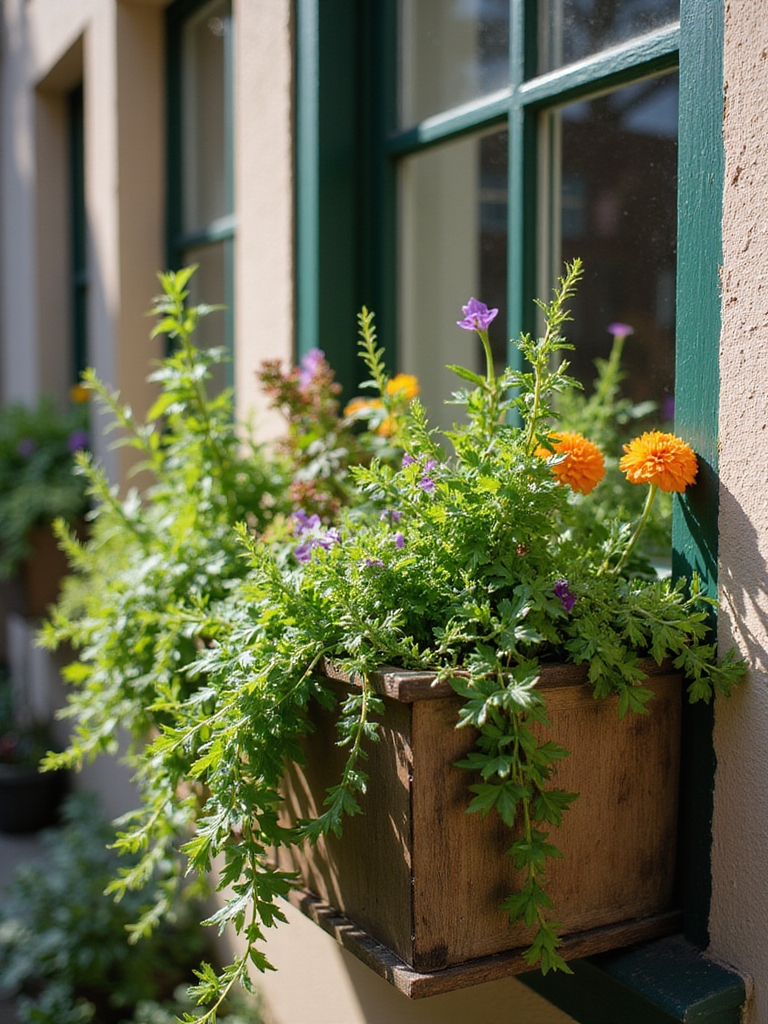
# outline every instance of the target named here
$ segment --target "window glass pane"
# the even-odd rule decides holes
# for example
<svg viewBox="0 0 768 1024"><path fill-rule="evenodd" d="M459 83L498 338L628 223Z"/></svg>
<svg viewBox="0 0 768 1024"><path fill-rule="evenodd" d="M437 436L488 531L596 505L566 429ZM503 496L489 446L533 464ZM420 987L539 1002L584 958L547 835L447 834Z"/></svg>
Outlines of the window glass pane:
<svg viewBox="0 0 768 1024"><path fill-rule="evenodd" d="M509 0L399 0L399 118L401 127L408 127L431 115L488 94L507 85L509 81Z"/></svg>
<svg viewBox="0 0 768 1024"><path fill-rule="evenodd" d="M182 257L184 265L198 264L198 268L190 280L188 301L190 305L205 303L212 305L227 305L226 284L226 241L201 247L185 250ZM214 347L223 347L227 346L226 310L218 310L200 319L193 339L196 347L201 350ZM227 384L228 370L224 363L214 369L212 379L208 385L209 394L219 393Z"/></svg>
<svg viewBox="0 0 768 1024"><path fill-rule="evenodd" d="M538 0L540 73L565 65L623 42L631 38L675 22L679 19L679 0Z"/></svg>
<svg viewBox="0 0 768 1024"><path fill-rule="evenodd" d="M636 401L654 400L663 418L671 416L674 376L677 135L678 76L645 80L600 97L566 106L550 117L553 131L554 205L560 207L560 250L553 273L562 267L562 261L582 257L586 273L572 304L573 320L567 331L577 350L569 355L574 375L589 387L595 376L593 359L607 356L612 339L607 328L614 322L630 324L635 331L625 344L623 366L627 374L623 390Z"/></svg>
<svg viewBox="0 0 768 1024"><path fill-rule="evenodd" d="M434 425L450 426L459 415L458 408L444 405L445 399L463 383L444 366L454 362L484 373L485 366L479 339L456 326L462 307L472 295L501 311L489 331L499 369L506 363L507 132L493 132L448 144L404 160L400 166L399 193L400 246L399 253L399 369L419 376L422 398Z"/></svg>
<svg viewBox="0 0 768 1024"><path fill-rule="evenodd" d="M229 185L226 146L228 107L226 91L226 52L231 25L231 0L211 0L185 24L182 46L183 162L182 170L184 193L183 229L186 234L198 230L217 218L233 211Z"/></svg>

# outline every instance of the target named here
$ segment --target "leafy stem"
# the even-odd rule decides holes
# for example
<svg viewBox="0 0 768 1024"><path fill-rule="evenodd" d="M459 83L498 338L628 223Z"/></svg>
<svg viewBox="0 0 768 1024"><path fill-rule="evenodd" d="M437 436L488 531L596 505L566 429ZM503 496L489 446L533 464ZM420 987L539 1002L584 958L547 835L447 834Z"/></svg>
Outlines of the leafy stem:
<svg viewBox="0 0 768 1024"><path fill-rule="evenodd" d="M658 485L652 483L649 487L649 489L643 511L634 531L623 552L619 560L611 571L617 575L626 562L631 552L635 546L649 518L656 494L658 490ZM609 569L607 558L600 570L601 574Z"/></svg>

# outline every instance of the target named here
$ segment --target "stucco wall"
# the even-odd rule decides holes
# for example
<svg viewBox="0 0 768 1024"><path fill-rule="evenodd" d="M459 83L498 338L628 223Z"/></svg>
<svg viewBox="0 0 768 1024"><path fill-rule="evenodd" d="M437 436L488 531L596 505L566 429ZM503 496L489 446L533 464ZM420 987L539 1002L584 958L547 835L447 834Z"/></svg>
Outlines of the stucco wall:
<svg viewBox="0 0 768 1024"><path fill-rule="evenodd" d="M768 1023L768 875L765 869L768 839L768 551L768 12L764 0L727 0L726 11L724 139L726 151L723 228L720 436L720 586L721 590L720 641L724 648L736 641L751 664L750 681L729 699L717 701L715 742L718 761L713 822L713 893L710 927L713 952L753 977L754 987L746 1020L751 1024Z"/></svg>

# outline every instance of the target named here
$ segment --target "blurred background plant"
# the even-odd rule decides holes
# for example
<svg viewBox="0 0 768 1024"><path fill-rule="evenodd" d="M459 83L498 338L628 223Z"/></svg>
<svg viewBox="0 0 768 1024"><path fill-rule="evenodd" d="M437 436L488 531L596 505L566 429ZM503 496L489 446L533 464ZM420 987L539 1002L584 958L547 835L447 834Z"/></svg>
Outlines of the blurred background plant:
<svg viewBox="0 0 768 1024"><path fill-rule="evenodd" d="M193 901L177 899L151 937L138 937L131 928L149 894L129 893L120 904L104 893L115 872L116 854L109 848L116 834L102 815L92 794L70 796L64 805L65 826L42 833L43 853L41 860L18 867L0 908L0 989L14 993L20 1024L170 1024L191 1007L184 992L193 979L192 969L206 952L203 930L199 924L200 909ZM259 1024L258 1009L242 998L239 1010L230 1001L222 1015L230 1024Z"/></svg>
<svg viewBox="0 0 768 1024"><path fill-rule="evenodd" d="M63 413L52 399L43 397L35 408L13 403L0 409L0 575L9 579L29 552L30 532L33 527L50 525L57 517L73 525L85 515L88 505L85 481L72 473L75 453L89 447L87 393L78 386L72 389L70 407Z"/></svg>

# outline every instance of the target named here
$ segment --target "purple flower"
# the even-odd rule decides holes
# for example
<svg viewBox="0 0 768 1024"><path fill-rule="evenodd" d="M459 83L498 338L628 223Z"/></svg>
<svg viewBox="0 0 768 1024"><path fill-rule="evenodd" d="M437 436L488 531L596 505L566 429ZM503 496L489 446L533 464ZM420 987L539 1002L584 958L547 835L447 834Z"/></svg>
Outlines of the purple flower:
<svg viewBox="0 0 768 1024"><path fill-rule="evenodd" d="M299 562L305 563L310 560L312 548L315 546L312 540L309 541L294 548L294 555Z"/></svg>
<svg viewBox="0 0 768 1024"><path fill-rule="evenodd" d="M419 481L418 486L422 488L425 492L430 494L434 492L435 486L435 481L429 476L429 472L438 464L433 460L429 460L424 467L424 473Z"/></svg>
<svg viewBox="0 0 768 1024"><path fill-rule="evenodd" d="M306 563L310 560L312 550L316 548L327 550L334 544L341 542L341 535L337 528L331 528L325 534L310 536L294 549L294 554L298 561ZM295 535L302 536L314 529L320 524L320 518L316 514L308 518L303 512L304 519L308 525L300 529Z"/></svg>
<svg viewBox="0 0 768 1024"><path fill-rule="evenodd" d="M320 546L327 550L334 544L341 542L341 536L337 528L330 528L324 535L317 538L315 542L316 546Z"/></svg>
<svg viewBox="0 0 768 1024"><path fill-rule="evenodd" d="M67 442L67 448L72 453L85 449L89 446L89 435L87 431L81 430L74 430L69 436Z"/></svg>
<svg viewBox="0 0 768 1024"><path fill-rule="evenodd" d="M397 531L394 538L394 542L397 549L403 549L405 546L405 539L404 535L401 531Z"/></svg>
<svg viewBox="0 0 768 1024"><path fill-rule="evenodd" d="M404 468L413 464L416 463L417 460L407 452L404 452L402 459L402 467Z"/></svg>
<svg viewBox="0 0 768 1024"><path fill-rule="evenodd" d="M566 612L570 613L576 602L576 596L570 591L568 580L560 580L555 583L553 589L556 597L560 599Z"/></svg>
<svg viewBox="0 0 768 1024"><path fill-rule="evenodd" d="M674 395L666 394L662 401L662 415L663 419L671 421L674 419L675 405Z"/></svg>
<svg viewBox="0 0 768 1024"><path fill-rule="evenodd" d="M380 520L387 520L392 523L399 523L402 517L402 512L395 510L383 510L380 516Z"/></svg>
<svg viewBox="0 0 768 1024"><path fill-rule="evenodd" d="M368 568L372 567L381 568L386 568L385 563L381 560L368 557L363 562L364 567Z"/></svg>
<svg viewBox="0 0 768 1024"><path fill-rule="evenodd" d="M317 348L312 348L302 357L299 364L298 379L298 387L301 392L305 391L311 387L319 370L325 361L324 352Z"/></svg>
<svg viewBox="0 0 768 1024"><path fill-rule="evenodd" d="M38 443L32 438L27 437L19 440L17 447L17 453L21 458L28 459L38 450Z"/></svg>
<svg viewBox="0 0 768 1024"><path fill-rule="evenodd" d="M462 310L465 315L465 319L461 321L457 321L457 325L466 330L486 330L493 319L498 315L498 308L489 309L486 304L472 297L466 306L462 306Z"/></svg>
<svg viewBox="0 0 768 1024"><path fill-rule="evenodd" d="M302 508L293 513L294 525L294 536L300 536L306 532L317 528L321 524L320 516L316 514L308 516Z"/></svg>
<svg viewBox="0 0 768 1024"><path fill-rule="evenodd" d="M634 328L626 323L616 322L610 324L607 328L608 333L615 336L625 337L634 333Z"/></svg>

